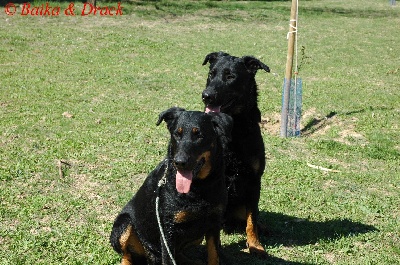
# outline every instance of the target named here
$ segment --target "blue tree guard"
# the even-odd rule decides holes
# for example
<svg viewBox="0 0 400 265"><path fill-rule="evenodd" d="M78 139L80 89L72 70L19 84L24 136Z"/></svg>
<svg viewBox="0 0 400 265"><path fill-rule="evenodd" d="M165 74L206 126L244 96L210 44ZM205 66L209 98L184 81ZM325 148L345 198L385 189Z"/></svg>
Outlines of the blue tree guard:
<svg viewBox="0 0 400 265"><path fill-rule="evenodd" d="M287 113L288 120L287 123L287 137L300 137L300 124L302 109L302 81L300 77L295 79L291 79L291 82L289 92L289 105ZM287 80L286 81L286 77L284 80L282 98L282 111L284 111L283 101L285 84Z"/></svg>

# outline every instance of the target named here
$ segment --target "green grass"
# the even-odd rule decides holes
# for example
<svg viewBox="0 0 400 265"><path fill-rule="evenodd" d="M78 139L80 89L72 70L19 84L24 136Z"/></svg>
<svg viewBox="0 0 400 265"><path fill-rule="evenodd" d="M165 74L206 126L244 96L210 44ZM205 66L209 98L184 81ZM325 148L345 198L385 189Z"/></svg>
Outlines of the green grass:
<svg viewBox="0 0 400 265"><path fill-rule="evenodd" d="M259 102L263 117L262 127L266 148L267 168L263 177L260 205L261 219L269 232L261 239L272 258L262 262L244 252L245 238L243 234L223 235L223 252L236 264L396 264L400 258L400 91L400 65L399 38L400 8L389 6L388 1L300 1L299 46L304 46L300 75L303 79L303 138L283 139L279 137L279 116L281 105L281 91L286 58L290 3L286 1L136 1L124 3L124 15L118 17L80 16L36 17L0 14L0 246L0 264L118 264L119 256L109 247L108 238L114 217L140 185L147 174L164 157L168 136L165 126L155 127L158 113L174 105L195 110L203 109L200 95L204 87L208 69L200 65L208 52L223 50L237 56L254 55L271 67L273 74L258 72ZM324 167L338 172L329 172L312 168L308 164ZM68 7L69 2L53 2L54 6ZM117 6L112 2L99 2L100 6ZM59 175L58 160L66 161ZM78 11L83 4L75 2Z"/></svg>

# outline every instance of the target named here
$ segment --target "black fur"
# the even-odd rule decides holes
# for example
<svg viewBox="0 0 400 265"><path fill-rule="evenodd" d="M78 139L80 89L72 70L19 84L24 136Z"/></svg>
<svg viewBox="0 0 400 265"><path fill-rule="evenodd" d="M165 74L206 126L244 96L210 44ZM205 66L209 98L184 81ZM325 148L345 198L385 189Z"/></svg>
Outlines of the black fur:
<svg viewBox="0 0 400 265"><path fill-rule="evenodd" d="M265 154L264 145L259 125L261 114L257 104L257 85L255 79L256 71L260 69L270 72L269 67L257 59L251 56L235 57L223 52L216 52L206 55L203 65L210 64L206 87L202 94L202 98L205 105L206 112L221 112L231 115L234 121L232 133L232 141L229 146L230 154L227 161L226 170L228 193L228 202L224 227L229 231L246 221L247 242L251 253L262 255L267 255L259 241L257 225L258 207L261 185L261 177L265 168Z"/></svg>
<svg viewBox="0 0 400 265"><path fill-rule="evenodd" d="M213 265L219 264L220 231L227 198L224 170L224 150L231 138L232 120L227 114L206 114L202 112L186 111L179 108L172 108L160 113L157 125L165 121L171 136L166 157L148 176L141 187L116 218L111 232L110 241L115 251L123 255L121 264L149 264L172 264L167 252L159 231L156 215L156 197L159 196L159 211L163 230L166 236L168 246L173 254L177 264L195 264L185 254L185 248L194 243L200 243L205 235L208 252L208 264ZM188 193L179 193L175 182L178 169L193 172L193 180ZM158 188L158 183L165 175L166 183Z"/></svg>

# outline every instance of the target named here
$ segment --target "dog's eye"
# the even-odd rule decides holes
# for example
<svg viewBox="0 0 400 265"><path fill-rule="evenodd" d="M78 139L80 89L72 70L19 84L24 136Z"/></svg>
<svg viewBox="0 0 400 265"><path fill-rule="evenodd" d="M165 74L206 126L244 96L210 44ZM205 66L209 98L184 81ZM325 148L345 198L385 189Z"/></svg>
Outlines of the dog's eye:
<svg viewBox="0 0 400 265"><path fill-rule="evenodd" d="M192 128L192 132L194 136L198 139L200 138L201 139L205 137L203 136L198 128Z"/></svg>
<svg viewBox="0 0 400 265"><path fill-rule="evenodd" d="M179 138L182 136L183 130L181 127L179 128L174 132L174 136L175 136Z"/></svg>
<svg viewBox="0 0 400 265"><path fill-rule="evenodd" d="M195 136L196 135L200 134L200 132L198 128L194 127L193 129L192 127L192 132Z"/></svg>

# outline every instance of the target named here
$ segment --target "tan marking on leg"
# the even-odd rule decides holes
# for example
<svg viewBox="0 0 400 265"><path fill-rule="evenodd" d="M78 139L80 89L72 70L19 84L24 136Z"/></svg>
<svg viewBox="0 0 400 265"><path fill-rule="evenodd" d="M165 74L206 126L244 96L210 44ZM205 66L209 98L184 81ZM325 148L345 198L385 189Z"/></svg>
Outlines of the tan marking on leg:
<svg viewBox="0 0 400 265"><path fill-rule="evenodd" d="M218 244L217 239L216 239L212 236L208 236L207 234L206 238L206 242L208 265L219 265Z"/></svg>
<svg viewBox="0 0 400 265"><path fill-rule="evenodd" d="M252 211L248 211L246 217L247 221L246 230L247 238L247 242L249 249L250 253L261 254L266 254L263 246L260 244L259 239L257 228L256 220L254 220Z"/></svg>
<svg viewBox="0 0 400 265"><path fill-rule="evenodd" d="M131 255L128 253L124 253L122 258L121 261L121 265L132 265Z"/></svg>
<svg viewBox="0 0 400 265"><path fill-rule="evenodd" d="M122 259L121 260L121 265L130 265L132 264L131 255L129 251L128 252L129 240L131 234L132 228L131 224L130 226L129 224L127 228L125 231L121 236L119 240L121 247L123 255Z"/></svg>
<svg viewBox="0 0 400 265"><path fill-rule="evenodd" d="M129 224L125 231L121 236L119 240L120 246L121 244L121 249L124 250L128 247L127 246L130 234L131 234L132 226L130 225Z"/></svg>
<svg viewBox="0 0 400 265"><path fill-rule="evenodd" d="M197 178L204 179L208 176L210 172L212 167L211 164L210 157L211 159L211 151L207 151L203 153L202 153L197 160L198 161L200 161L203 157L205 161L205 162L200 171Z"/></svg>
<svg viewBox="0 0 400 265"><path fill-rule="evenodd" d="M125 231L121 236L119 240L121 247L123 255L121 262L121 265L130 265L132 264L131 251L139 255L145 256L145 251L142 244L134 231L131 225L128 225L127 229Z"/></svg>

